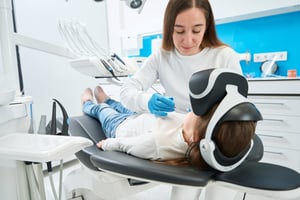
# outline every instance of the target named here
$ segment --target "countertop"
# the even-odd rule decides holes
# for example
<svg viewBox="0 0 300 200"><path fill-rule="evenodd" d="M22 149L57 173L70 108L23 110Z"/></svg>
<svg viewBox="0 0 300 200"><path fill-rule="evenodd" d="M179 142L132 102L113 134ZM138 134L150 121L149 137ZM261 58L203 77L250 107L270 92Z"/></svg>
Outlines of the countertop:
<svg viewBox="0 0 300 200"><path fill-rule="evenodd" d="M300 77L291 78L289 77L265 77L263 78L248 78L249 90L249 95L262 95L266 94L273 95L295 95L299 96L300 94Z"/></svg>
<svg viewBox="0 0 300 200"><path fill-rule="evenodd" d="M277 77L265 77L251 78L247 78L248 81L295 81L300 80L300 79L299 75L298 77L291 77L279 76Z"/></svg>

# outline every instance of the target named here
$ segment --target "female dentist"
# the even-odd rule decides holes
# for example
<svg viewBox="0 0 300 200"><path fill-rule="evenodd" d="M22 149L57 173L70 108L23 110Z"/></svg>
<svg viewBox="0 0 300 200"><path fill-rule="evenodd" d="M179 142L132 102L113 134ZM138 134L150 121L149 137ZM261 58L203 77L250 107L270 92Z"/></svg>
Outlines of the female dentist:
<svg viewBox="0 0 300 200"><path fill-rule="evenodd" d="M194 72L210 68L230 68L240 73L242 73L238 55L234 50L219 40L216 31L213 13L211 6L208 0L170 0L166 8L164 17L162 47L159 51L149 56L142 67L131 77L125 82L121 88L120 95L122 103L130 109L136 112L142 112L149 111L157 116L167 116L168 112L176 111L183 113L189 111L190 105L188 90L188 80ZM152 94L146 91L158 80L159 80L165 91L164 95L156 93Z"/></svg>

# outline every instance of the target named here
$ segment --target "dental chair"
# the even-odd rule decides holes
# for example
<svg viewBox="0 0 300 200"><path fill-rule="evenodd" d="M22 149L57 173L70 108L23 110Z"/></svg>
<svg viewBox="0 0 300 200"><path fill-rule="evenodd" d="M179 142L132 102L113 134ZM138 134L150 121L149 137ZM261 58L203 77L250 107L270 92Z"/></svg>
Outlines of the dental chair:
<svg viewBox="0 0 300 200"><path fill-rule="evenodd" d="M237 192L233 199L245 200L248 196L255 195L256 200L263 199L300 200L300 177L299 173L291 169L273 164L260 162L263 155L263 144L259 137L255 135L248 149L234 158L228 158L220 153L213 141L214 130L223 121L233 120L250 121L257 121L263 119L254 105L247 100L248 87L247 80L242 76L228 70L216 69L210 69L193 74L190 80L190 96L193 112L198 115L204 114L216 103L220 103L208 126L204 140L200 142L201 155L212 168L204 170L189 166L173 166L142 159L121 152L103 151L99 149L94 145L86 148L75 154L82 166L69 174L64 181L65 189L68 194L68 199L82 195L86 199L116 199L146 190L159 184L167 184L172 185L170 200L194 199L199 199L201 189L205 189L205 200L214 200L225 199L223 192L228 189ZM101 125L97 120L85 115L72 117L64 115L64 119L51 119L56 121L58 129L63 130L62 134L85 137L92 140L94 144L105 138Z"/></svg>

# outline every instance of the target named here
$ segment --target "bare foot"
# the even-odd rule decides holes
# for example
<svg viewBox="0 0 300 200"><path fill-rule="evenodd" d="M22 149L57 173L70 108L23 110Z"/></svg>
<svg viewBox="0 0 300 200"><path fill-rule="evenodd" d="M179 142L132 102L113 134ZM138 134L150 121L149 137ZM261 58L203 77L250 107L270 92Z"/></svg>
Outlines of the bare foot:
<svg viewBox="0 0 300 200"><path fill-rule="evenodd" d="M102 103L106 101L106 100L110 98L104 91L102 88L103 87L97 86L96 87L94 90L94 94L96 99L98 103Z"/></svg>
<svg viewBox="0 0 300 200"><path fill-rule="evenodd" d="M91 89L92 88L86 88L83 93L81 99L82 104L83 104L87 101L89 101L87 100L93 101L93 93Z"/></svg>

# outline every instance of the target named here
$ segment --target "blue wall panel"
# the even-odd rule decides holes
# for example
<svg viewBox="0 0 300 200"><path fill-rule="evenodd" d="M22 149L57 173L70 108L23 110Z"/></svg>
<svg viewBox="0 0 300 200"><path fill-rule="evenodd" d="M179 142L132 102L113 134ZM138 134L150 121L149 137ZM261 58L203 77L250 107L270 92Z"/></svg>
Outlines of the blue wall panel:
<svg viewBox="0 0 300 200"><path fill-rule="evenodd" d="M289 13L241 21L217 25L217 30L219 38L234 49L239 53L244 53L248 51L251 53L251 61L247 63L241 60L241 64L244 74L250 74L255 77L260 77L261 75L260 69L261 63L259 62L253 62L253 54L267 52L288 51L288 61L277 61L279 68L278 72L275 74L286 77L288 69L297 69L298 75L300 77L300 11ZM161 36L160 33L143 37L143 47L140 51L140 56L148 57L151 53L151 40Z"/></svg>
<svg viewBox="0 0 300 200"><path fill-rule="evenodd" d="M151 50L151 42L153 39L162 38L162 34L154 34L152 35L148 35L143 37L143 39L142 44L143 42L143 48L141 48L139 52L140 54L139 56L143 57L147 57L152 53Z"/></svg>
<svg viewBox="0 0 300 200"><path fill-rule="evenodd" d="M288 51L288 61L276 61L279 66L278 75L286 76L288 69L297 69L298 75L299 77L300 69L300 12L294 12L285 14L277 15L230 23L217 25L217 31L220 38L223 41L240 53L250 52L252 56L251 62L247 63L242 61L241 63L244 73L250 73L257 77L261 76L260 67L261 63L253 63L253 54L257 53L283 51Z"/></svg>

